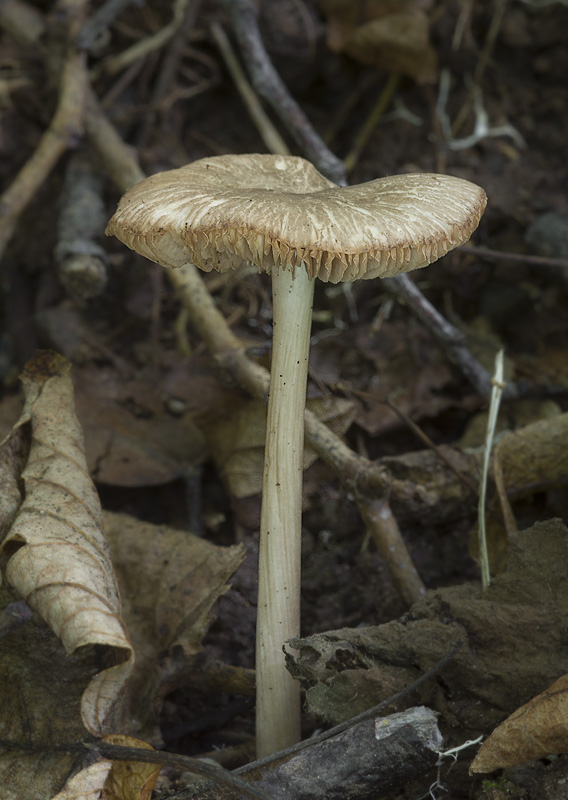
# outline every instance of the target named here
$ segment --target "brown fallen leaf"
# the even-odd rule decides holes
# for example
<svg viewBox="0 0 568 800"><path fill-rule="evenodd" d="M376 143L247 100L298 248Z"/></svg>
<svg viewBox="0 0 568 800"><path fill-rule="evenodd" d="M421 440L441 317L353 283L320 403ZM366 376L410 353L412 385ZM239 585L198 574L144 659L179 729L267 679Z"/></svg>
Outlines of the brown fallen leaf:
<svg viewBox="0 0 568 800"><path fill-rule="evenodd" d="M104 759L83 769L69 780L62 789L52 800L150 800L162 765L137 762L115 761ZM102 740L108 744L154 750L147 742L130 737L118 735L109 735Z"/></svg>
<svg viewBox="0 0 568 800"><path fill-rule="evenodd" d="M187 473L187 469L203 462L208 454L206 441L194 419L194 411L185 397L174 394L188 410L179 416L172 416L164 406L165 382L157 386L155 374L148 368L138 370L136 377L124 376L111 367L101 368L84 367L74 370L77 414L84 431L87 460L91 473L97 482L117 486L140 486L157 485L172 481ZM209 391L206 402L213 406L217 401L210 386L212 379L206 380L195 368L189 369L188 381L192 381L194 396L203 399L205 386ZM223 396L220 387L217 394Z"/></svg>
<svg viewBox="0 0 568 800"><path fill-rule="evenodd" d="M512 767L528 761L541 758L548 755L568 753L568 675L564 675L543 692L518 709L496 728L482 746L470 767L470 773L486 773L502 768Z"/></svg>
<svg viewBox="0 0 568 800"><path fill-rule="evenodd" d="M136 663L122 700L120 730L150 741L157 746L162 743L158 722L159 713L165 692L181 682L191 684L192 666L202 650L202 640L214 618L213 605L228 588L228 581L243 560L245 554L243 545L219 547L189 532L143 522L127 514L104 512L105 529L110 544L121 595L124 615L136 654Z"/></svg>
<svg viewBox="0 0 568 800"><path fill-rule="evenodd" d="M105 800L150 800L156 782L161 769L160 765L137 762L118 761L113 764L104 784ZM132 737L117 735L111 735L104 738L105 743L127 747L135 747L143 749L153 749L148 743Z"/></svg>
<svg viewBox="0 0 568 800"><path fill-rule="evenodd" d="M101 735L132 668L134 657L128 636L120 615L120 603L110 557L110 551L102 531L102 513L96 491L87 471L82 435L74 410L70 363L53 352L40 352L27 364L22 377L26 395L24 409L11 434L18 437L22 429L29 427L31 437L28 458L21 476L25 487L25 496L1 549L6 561L4 573L8 584L45 622L61 641L68 656L86 647L101 646L111 650L115 663L92 676L82 695L81 712L84 725L93 735Z"/></svg>

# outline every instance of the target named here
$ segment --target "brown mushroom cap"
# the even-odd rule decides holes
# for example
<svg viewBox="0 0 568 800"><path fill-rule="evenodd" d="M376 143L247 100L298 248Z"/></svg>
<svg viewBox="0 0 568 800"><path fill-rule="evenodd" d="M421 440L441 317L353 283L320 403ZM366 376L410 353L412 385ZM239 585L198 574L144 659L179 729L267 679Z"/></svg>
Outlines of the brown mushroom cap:
<svg viewBox="0 0 568 800"><path fill-rule="evenodd" d="M309 277L334 283L362 278L389 277L425 266L469 239L485 209L486 197L482 189L467 181L446 175L426 174L397 175L345 188L336 186L318 173L310 163L298 157L265 155L231 155L203 159L176 170L159 173L136 185L124 195L106 230L136 252L166 267L178 267L192 262L205 271L234 269L249 261L269 273L275 268L305 268Z"/></svg>

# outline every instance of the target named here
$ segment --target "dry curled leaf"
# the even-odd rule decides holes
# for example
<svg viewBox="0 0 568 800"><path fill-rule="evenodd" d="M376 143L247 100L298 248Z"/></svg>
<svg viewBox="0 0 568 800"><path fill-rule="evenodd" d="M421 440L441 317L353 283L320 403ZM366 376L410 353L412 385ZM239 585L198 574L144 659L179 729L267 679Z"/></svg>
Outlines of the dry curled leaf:
<svg viewBox="0 0 568 800"><path fill-rule="evenodd" d="M26 397L24 409L13 430L15 436L26 426L30 432L29 454L21 477L25 487L25 496L2 547L6 561L5 574L7 583L45 622L61 641L68 655L76 653L82 648L97 645L111 650L115 664L94 674L83 693L81 708L82 723L94 735L101 735L132 668L133 653L120 613L120 604L108 546L103 533L101 508L96 490L88 474L84 452L82 432L75 415L70 363L56 353L40 352L27 364L22 376Z"/></svg>
<svg viewBox="0 0 568 800"><path fill-rule="evenodd" d="M548 755L568 752L568 675L564 675L543 692L518 709L493 731L490 737L485 741L470 767L471 773L488 773L500 768L512 767L530 760L538 759Z"/></svg>

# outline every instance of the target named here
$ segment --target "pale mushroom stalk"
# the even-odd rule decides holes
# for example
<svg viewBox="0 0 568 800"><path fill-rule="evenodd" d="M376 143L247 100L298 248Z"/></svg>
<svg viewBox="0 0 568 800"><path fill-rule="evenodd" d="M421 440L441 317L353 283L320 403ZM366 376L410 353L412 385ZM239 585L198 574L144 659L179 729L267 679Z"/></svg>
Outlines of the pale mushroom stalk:
<svg viewBox="0 0 568 800"><path fill-rule="evenodd" d="M300 712L299 685L286 670L282 644L300 633L301 538L304 418L314 284L302 266L298 269L274 269L272 275L273 297L273 343L266 440L260 535L256 673L257 692L256 721L257 758L263 757L292 745L300 740Z"/></svg>

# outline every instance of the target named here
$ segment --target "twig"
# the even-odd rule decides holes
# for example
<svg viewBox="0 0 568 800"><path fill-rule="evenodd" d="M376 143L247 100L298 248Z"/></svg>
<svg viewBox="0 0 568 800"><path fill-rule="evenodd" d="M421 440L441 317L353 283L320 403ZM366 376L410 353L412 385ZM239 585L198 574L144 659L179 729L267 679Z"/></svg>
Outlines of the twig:
<svg viewBox="0 0 568 800"><path fill-rule="evenodd" d="M90 51L96 44L97 40L109 27L122 12L126 8L134 1L132 0L106 0L85 22L77 34L76 41L78 47L83 50Z"/></svg>
<svg viewBox="0 0 568 800"><path fill-rule="evenodd" d="M508 261L515 261L537 266L550 266L568 269L568 259L533 255L501 251L488 248L471 245L464 245L460 247L460 251L465 253L474 255L480 258L494 259Z"/></svg>
<svg viewBox="0 0 568 800"><path fill-rule="evenodd" d="M403 273L395 277L382 281L386 288L404 300L415 314L424 323L437 339L450 359L456 363L481 396L488 397L491 391L491 377L486 369L471 353L467 347L464 334L448 322L424 296L412 281L407 274ZM514 394L514 388L510 387L509 396Z"/></svg>
<svg viewBox="0 0 568 800"><path fill-rule="evenodd" d="M116 761L123 761L149 763L165 765L184 771L188 771L214 781L218 784L227 786L237 789L248 797L258 800L273 800L271 795L253 783L248 781L218 765L187 756L138 748L133 748L107 744L103 742L97 742L92 747L105 758Z"/></svg>
<svg viewBox="0 0 568 800"><path fill-rule="evenodd" d="M426 594L426 588L408 554L396 519L392 512L389 502L384 498L375 498L371 499L363 495L356 494L357 505L368 532L371 536L380 555L388 569L394 584L402 600L410 607Z"/></svg>
<svg viewBox="0 0 568 800"><path fill-rule="evenodd" d="M39 744L17 743L5 740L0 740L0 747L10 750L17 750L22 752L47 753L68 753L78 755L84 755L89 751L111 761L119 761L154 764L173 767L182 771L188 771L220 784L236 789L254 800L273 800L270 794L234 773L226 770L221 766L187 756L141 748L121 746L98 741L64 744L55 747L52 743Z"/></svg>
<svg viewBox="0 0 568 800"><path fill-rule="evenodd" d="M102 197L102 178L99 170L95 170L94 166L86 153L81 149L72 155L68 162L62 194L58 224L58 238L55 253L59 278L69 294L76 299L83 300L98 296L103 290L107 281L106 265L107 261L106 250L96 241L103 229L105 212Z"/></svg>
<svg viewBox="0 0 568 800"><path fill-rule="evenodd" d="M211 26L211 31L238 91L268 150L273 153L283 155L289 155L289 149L263 108L256 94L250 85L241 67L237 57L223 29L218 23L214 22Z"/></svg>
<svg viewBox="0 0 568 800"><path fill-rule="evenodd" d="M83 116L85 89L87 82L85 56L71 44L68 49L60 80L58 105L48 129L43 135L35 152L16 176L11 185L0 197L0 259L12 236L20 215L35 195L62 154L70 147L76 145L83 132ZM68 24L68 37L72 38L77 19L82 16L83 2L76 2L72 8Z"/></svg>
<svg viewBox="0 0 568 800"><path fill-rule="evenodd" d="M183 22L186 7L189 0L174 0L173 9L173 16L170 22L154 34L144 38L117 55L109 57L102 62L99 69L109 75L115 74L139 59L161 48L171 39Z"/></svg>
<svg viewBox="0 0 568 800"><path fill-rule="evenodd" d="M183 54L183 50L191 31L194 27L202 5L203 0L189 0L183 14L183 20L174 35L166 52L152 92L152 103L158 103L164 98L174 85L177 71ZM150 112L146 118L137 139L138 146L143 147L148 140L157 116L156 112Z"/></svg>
<svg viewBox="0 0 568 800"><path fill-rule="evenodd" d="M356 165L362 152L384 113L388 107L398 86L401 74L391 71L378 99L357 135L353 144L352 148L345 159L345 167L348 173L352 171Z"/></svg>
<svg viewBox="0 0 568 800"><path fill-rule="evenodd" d="M134 157L133 153L124 142L115 128L110 122L102 110L96 97L89 85L86 92L86 113L85 120L86 132L91 144L102 160L105 169L116 185L120 192L125 192L130 187L144 179L145 175Z"/></svg>
<svg viewBox="0 0 568 800"><path fill-rule="evenodd" d="M450 74L448 69L443 69L440 75L438 99L436 105L436 113L448 147L453 150L461 150L469 148L486 138L506 136L510 136L518 147L525 148L527 143L517 129L509 123L498 126L490 126L488 113L484 107L481 89L478 85L474 85L472 92L475 117L474 129L471 134L460 139L454 138L446 109L449 94L450 82Z"/></svg>
<svg viewBox="0 0 568 800"><path fill-rule="evenodd" d="M258 6L251 0L221 0L224 6L230 14L238 41L255 89L274 109L307 158L327 177L340 185L346 185L346 176L344 164L327 147L321 138L316 132L304 113L289 93L284 83L275 69L264 47L258 25Z"/></svg>

